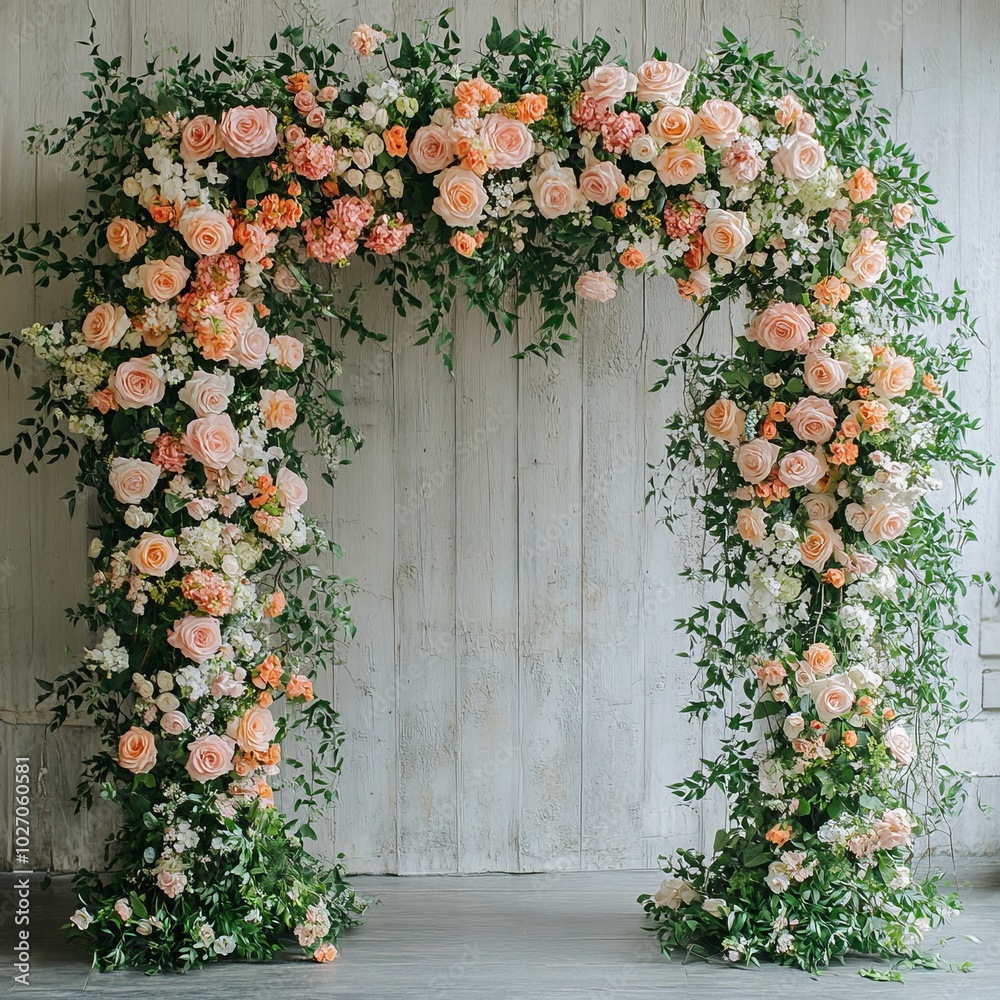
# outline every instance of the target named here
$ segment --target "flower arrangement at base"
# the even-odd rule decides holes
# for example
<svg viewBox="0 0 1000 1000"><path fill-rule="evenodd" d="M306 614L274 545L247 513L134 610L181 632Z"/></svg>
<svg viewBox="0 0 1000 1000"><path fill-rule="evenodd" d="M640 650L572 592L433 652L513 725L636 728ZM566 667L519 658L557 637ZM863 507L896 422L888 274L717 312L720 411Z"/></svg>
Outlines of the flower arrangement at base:
<svg viewBox="0 0 1000 1000"><path fill-rule="evenodd" d="M962 292L942 301L918 270L947 237L913 156L888 138L863 75L801 76L732 37L690 72L659 50L631 71L600 37L564 49L543 31L492 29L471 66L444 17L414 40L360 24L350 39L364 70L358 83L338 67L337 46L288 27L261 61L220 49L208 70L191 57L133 78L95 51L86 111L56 131L35 133L35 150L73 153L93 195L60 231L22 230L0 243L5 274L30 264L40 284L71 277L76 291L65 319L4 338L7 367L25 344L51 369L11 453L31 469L79 450L79 487L95 491L100 509L90 601L75 615L99 636L80 667L42 686L59 722L83 707L100 726L105 748L88 762L81 799L98 792L122 808L111 876L81 873L74 927L90 939L99 967L187 968L216 957L264 958L292 939L319 962L335 957L334 938L363 910L339 867L314 861L301 844L314 831L271 808L285 738L297 727L319 736L308 761L290 761L296 812L331 801L342 735L335 712L313 687L352 630L343 584L308 561L337 547L303 511L309 494L294 431L305 424L331 475L360 440L343 420L339 351L324 339L320 320L332 319L342 335L384 338L364 325L357 290L341 302L331 276L359 256L371 262L401 315L427 304L417 343L433 341L450 367L450 310L461 290L500 334L514 330L516 306L535 295L544 318L527 354L559 353L574 324L574 301L607 302L630 274L668 277L708 313L745 292L754 316L734 356L702 355L698 327L664 372L684 374L690 408L669 422L665 477L650 494L666 500L691 462L708 479L689 488L718 552L690 575L726 589L681 626L702 646L700 716L725 707L743 689L720 757L678 788L689 799L721 791L733 813L708 859L685 851L656 896L642 898L663 942L750 963L762 956L812 969L851 950L906 956L957 904L933 879L912 883L908 862L916 834L962 803L964 780L942 763L938 747L963 714L948 681L946 638L961 634L957 559L970 526L931 507L924 495L938 487L931 462L965 473L985 464L962 443L974 425L937 379L966 362L972 325ZM954 336L932 343L921 324L953 324ZM929 800L919 817L903 778Z"/></svg>

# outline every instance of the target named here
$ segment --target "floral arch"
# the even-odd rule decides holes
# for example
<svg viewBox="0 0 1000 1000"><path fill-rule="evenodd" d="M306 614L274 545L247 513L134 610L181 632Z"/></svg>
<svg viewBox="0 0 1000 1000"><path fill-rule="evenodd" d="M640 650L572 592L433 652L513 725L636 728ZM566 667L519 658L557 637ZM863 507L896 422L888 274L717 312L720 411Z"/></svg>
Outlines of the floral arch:
<svg viewBox="0 0 1000 1000"><path fill-rule="evenodd" d="M916 956L922 935L958 905L934 877L914 882L908 865L916 837L962 803L964 779L941 763L938 744L962 716L947 670L948 639L960 634L957 558L970 526L927 503L938 463L961 475L984 464L962 441L972 423L942 379L965 363L973 327L962 292L939 297L919 269L949 236L931 214L934 199L909 151L891 140L863 73L819 78L803 60L789 70L730 35L690 73L658 51L633 72L611 59L603 38L563 49L542 31L492 29L474 66L460 64L460 43L443 18L416 40L359 24L350 44L364 61L387 51L385 67L352 84L336 47L289 27L260 61L220 49L209 68L190 57L132 78L94 49L85 113L32 141L36 152L72 151L93 193L62 231L21 230L1 243L5 274L29 264L39 280L73 279L74 302L65 319L5 336L7 368L25 343L52 369L35 393L37 412L9 450L29 468L78 451L78 487L95 491L101 510L90 599L75 615L99 636L78 667L42 687L59 723L83 707L100 727L105 748L87 763L80 796L113 798L122 812L109 875L80 874L73 931L88 938L99 967L187 968L224 955L266 959L292 937L318 962L335 958L334 940L363 911L338 864L322 864L302 846L312 829L271 808L283 740L300 727L319 734L317 757L286 768L306 813L332 800L341 735L335 711L311 687L317 672L335 665L339 638L352 630L339 583L308 562L314 552L337 548L310 518L295 431L304 424L331 471L361 442L344 419L336 348L313 331L316 320L333 316L345 335L380 336L313 265L348 266L355 255L373 259L399 313L426 306L419 333L451 366L449 308L461 292L503 336L525 297L537 296L544 317L526 355L558 354L573 325L574 299L605 301L635 274L668 276L707 312L744 293L753 317L732 356L703 354L697 329L664 365L664 379L684 378L688 407L668 421L664 460L649 489L670 522L676 495L694 496L714 551L689 573L715 596L684 622L703 681L690 713L723 717L723 751L674 790L686 798L724 794L731 813L708 858L682 849L656 895L640 897L667 952L678 945L748 963L763 957L812 969L848 952Z"/></svg>

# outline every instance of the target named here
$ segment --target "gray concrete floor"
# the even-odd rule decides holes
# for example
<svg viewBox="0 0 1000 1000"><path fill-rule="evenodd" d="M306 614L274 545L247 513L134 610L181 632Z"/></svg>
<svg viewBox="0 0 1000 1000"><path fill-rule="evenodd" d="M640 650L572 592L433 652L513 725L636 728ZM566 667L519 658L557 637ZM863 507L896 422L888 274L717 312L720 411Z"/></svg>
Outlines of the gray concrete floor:
<svg viewBox="0 0 1000 1000"><path fill-rule="evenodd" d="M12 982L11 876L0 876L4 896L0 992L50 998L242 998L281 994L288 1000L331 998L480 1000L649 1000L653 997L764 998L802 996L876 996L974 1000L997 997L1000 974L1000 859L959 864L966 910L948 931L943 953L954 962L973 961L972 973L907 971L905 985L869 982L856 974L872 962L856 958L826 972L815 982L805 973L770 966L748 971L695 960L664 960L648 932L634 896L658 886L658 872L611 872L445 877L357 877L358 889L382 900L368 914L364 925L342 938L338 960L325 967L288 954L269 966L224 962L190 974L147 977L131 970L104 975L91 970L83 948L66 943L57 927L74 907L68 877L58 877L49 892L32 892L32 965L29 989Z"/></svg>

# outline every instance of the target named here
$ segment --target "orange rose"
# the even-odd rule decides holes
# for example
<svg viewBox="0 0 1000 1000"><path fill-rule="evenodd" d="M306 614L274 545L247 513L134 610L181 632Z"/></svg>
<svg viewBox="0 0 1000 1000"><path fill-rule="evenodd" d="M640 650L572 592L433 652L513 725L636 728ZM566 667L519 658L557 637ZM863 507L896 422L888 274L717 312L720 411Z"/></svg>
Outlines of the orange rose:
<svg viewBox="0 0 1000 1000"><path fill-rule="evenodd" d="M227 774L233 769L234 746L231 739L217 735L205 735L187 745L189 756L185 768L193 780L204 783Z"/></svg>
<svg viewBox="0 0 1000 1000"><path fill-rule="evenodd" d="M845 388L849 367L847 363L837 360L823 352L813 352L805 357L803 378L807 386L811 391L824 395L830 395Z"/></svg>
<svg viewBox="0 0 1000 1000"><path fill-rule="evenodd" d="M257 673L252 682L255 687L262 689L268 687L281 689L282 667L279 658L273 653L267 656L257 667Z"/></svg>
<svg viewBox="0 0 1000 1000"><path fill-rule="evenodd" d="M145 294L150 298L161 303L166 302L180 294L184 290L191 273L180 256L168 256L167 258L154 260L139 266L136 270L136 276Z"/></svg>
<svg viewBox="0 0 1000 1000"><path fill-rule="evenodd" d="M147 773L156 765L157 755L153 734L142 728L133 726L121 736L118 749L118 759L120 766L135 774Z"/></svg>
<svg viewBox="0 0 1000 1000"><path fill-rule="evenodd" d="M241 717L235 727L235 738L241 749L247 752L266 752L274 738L277 728L273 718L268 710L255 706L246 710Z"/></svg>
<svg viewBox="0 0 1000 1000"><path fill-rule="evenodd" d="M699 150L694 150L683 144L667 146L653 161L653 165L661 182L667 186L688 186L699 176L705 172L706 167L703 153Z"/></svg>
<svg viewBox="0 0 1000 1000"><path fill-rule="evenodd" d="M902 228L911 221L915 214L914 206L908 202L893 204L891 212L892 218L892 226L895 228Z"/></svg>
<svg viewBox="0 0 1000 1000"><path fill-rule="evenodd" d="M645 256L637 247L629 247L619 255L619 262L627 269L636 269L642 266L645 261Z"/></svg>
<svg viewBox="0 0 1000 1000"><path fill-rule="evenodd" d="M787 419L795 434L803 441L819 443L824 443L832 437L837 423L835 413L829 401L816 396L804 396L787 412Z"/></svg>
<svg viewBox="0 0 1000 1000"><path fill-rule="evenodd" d="M528 92L521 95L515 105L515 113L518 120L526 125L539 121L545 114L548 106L547 96Z"/></svg>
<svg viewBox="0 0 1000 1000"><path fill-rule="evenodd" d="M110 303L102 303L90 311L85 318L81 327L86 343L95 350L103 350L117 345L131 327L131 322L124 308Z"/></svg>
<svg viewBox="0 0 1000 1000"><path fill-rule="evenodd" d="M286 694L289 699L301 698L306 701L310 701L314 698L312 683L305 675L299 674L291 676L286 689Z"/></svg>
<svg viewBox="0 0 1000 1000"><path fill-rule="evenodd" d="M219 136L218 125L214 118L206 115L198 115L191 119L185 126L182 132L180 147L181 158L188 163L196 162L207 158L222 150L222 144Z"/></svg>
<svg viewBox="0 0 1000 1000"><path fill-rule="evenodd" d="M649 123L649 134L658 141L669 144L677 144L694 137L698 134L698 120L691 108L680 106L667 106L659 109Z"/></svg>
<svg viewBox="0 0 1000 1000"><path fill-rule="evenodd" d="M786 825L781 824L775 826L768 830L765 836L766 840L778 847L782 847L791 837L791 833L789 829Z"/></svg>
<svg viewBox="0 0 1000 1000"><path fill-rule="evenodd" d="M234 232L232 222L224 213L214 209L209 205L188 206L182 214L177 225L177 231L193 251L201 256L211 256L224 253L234 243Z"/></svg>
<svg viewBox="0 0 1000 1000"><path fill-rule="evenodd" d="M864 166L860 166L846 184L846 188L851 201L856 204L866 201L875 195L877 191L877 182L870 169Z"/></svg>
<svg viewBox="0 0 1000 1000"><path fill-rule="evenodd" d="M405 156L408 148L406 134L406 129L402 125L398 124L383 131L382 136L386 149L392 156L399 157Z"/></svg>
<svg viewBox="0 0 1000 1000"><path fill-rule="evenodd" d="M261 389L260 409L265 428L272 429L287 430L293 426L297 418L297 408L295 400L287 391L282 389L277 390Z"/></svg>
<svg viewBox="0 0 1000 1000"><path fill-rule="evenodd" d="M814 138L804 132L795 132L786 138L771 160L772 166L776 173L790 180L801 181L814 177L824 166L826 161L824 149Z"/></svg>
<svg viewBox="0 0 1000 1000"><path fill-rule="evenodd" d="M806 566L815 570L821 570L833 554L835 545L839 543L839 534L829 522L820 520L810 520L807 524L807 532L805 537L799 544L800 561Z"/></svg>
<svg viewBox="0 0 1000 1000"><path fill-rule="evenodd" d="M883 398L890 399L905 395L912 385L915 377L915 367L913 361L908 357L896 355L890 348L882 353L879 363L870 376L876 393Z"/></svg>
<svg viewBox="0 0 1000 1000"><path fill-rule="evenodd" d="M871 510L864 527L864 536L869 543L873 544L884 541L890 541L902 535L906 531L911 519L911 510L899 504L890 503L878 506Z"/></svg>
<svg viewBox="0 0 1000 1000"><path fill-rule="evenodd" d="M481 178L474 172L464 167L448 167L435 178L438 193L432 204L432 210L450 226L458 228L466 228L476 225L481 221L488 197Z"/></svg>
<svg viewBox="0 0 1000 1000"><path fill-rule="evenodd" d="M147 236L145 229L132 220L116 217L108 226L106 232L106 238L109 248L121 260L126 262L130 260L146 242Z"/></svg>
<svg viewBox="0 0 1000 1000"><path fill-rule="evenodd" d="M469 234L462 231L456 231L452 235L449 241L450 245L463 257L471 258L477 248L477 244L475 238Z"/></svg>
<svg viewBox="0 0 1000 1000"><path fill-rule="evenodd" d="M731 400L723 398L713 403L705 412L704 420L706 429L711 435L732 445L737 445L743 433L746 414Z"/></svg>
<svg viewBox="0 0 1000 1000"><path fill-rule="evenodd" d="M848 299L851 291L850 287L835 276L829 276L822 279L811 287L815 299L821 304L831 308Z"/></svg>
<svg viewBox="0 0 1000 1000"><path fill-rule="evenodd" d="M814 328L814 322L802 305L786 302L775 302L770 305L752 321L746 335L748 340L758 343L766 349L777 351L795 351L804 353L809 344L809 334Z"/></svg>
<svg viewBox="0 0 1000 1000"><path fill-rule="evenodd" d="M849 283L858 288L870 288L877 283L887 266L886 241L877 239L877 233L870 228L862 229L858 243L849 255L841 273Z"/></svg>
<svg viewBox="0 0 1000 1000"><path fill-rule="evenodd" d="M804 652L804 658L815 674L824 675L830 673L836 665L836 658L832 650L826 643L817 642L810 645Z"/></svg>
<svg viewBox="0 0 1000 1000"><path fill-rule="evenodd" d="M131 548L128 553L129 560L137 571L148 576L163 577L178 561L179 553L173 540L160 534L145 532Z"/></svg>
<svg viewBox="0 0 1000 1000"><path fill-rule="evenodd" d="M707 145L714 149L731 144L737 137L744 114L731 102L712 98L703 104L697 114L699 130Z"/></svg>

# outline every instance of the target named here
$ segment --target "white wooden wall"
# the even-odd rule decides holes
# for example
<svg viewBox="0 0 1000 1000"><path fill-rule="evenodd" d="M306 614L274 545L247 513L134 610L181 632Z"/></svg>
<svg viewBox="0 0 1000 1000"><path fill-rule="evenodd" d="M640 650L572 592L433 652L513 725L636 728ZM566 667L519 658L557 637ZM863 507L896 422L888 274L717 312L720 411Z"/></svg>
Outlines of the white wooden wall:
<svg viewBox="0 0 1000 1000"><path fill-rule="evenodd" d="M349 416L368 443L331 492L314 479L312 512L326 517L347 554L337 570L360 583L353 605L359 631L343 665L327 680L348 731L339 806L322 831L324 848L346 851L353 871L406 873L647 867L662 852L703 841L719 823L718 805L681 805L664 789L712 751L717 736L677 714L690 694L691 675L671 623L695 598L676 573L700 539L672 537L643 506L645 463L659 459L662 423L678 396L646 393L664 357L689 329L695 315L663 281L634 285L611 306L583 311L580 340L550 364L511 361L512 343L492 345L480 319L458 309L454 379L428 348L412 348L414 323L399 321L379 294L367 295L368 315L390 335L385 344L348 345L344 381ZM1000 439L1000 408L991 407L997 364L991 341L1000 313L996 276L1000 41L994 0L813 0L801 6L806 32L828 43L818 59L826 69L868 62L897 127L931 169L945 219L959 235L946 260L930 268L944 282L957 276L975 293L984 339L963 389L965 403L982 417L981 449ZM38 766L35 866L98 864L103 820L75 816L68 802L81 758L94 742L84 723L51 738L34 706L33 675L54 676L88 638L61 621L61 610L84 597L85 514L70 523L58 498L72 481L65 465L29 478L7 463L0 478L0 747L0 816L9 797L7 760L27 753ZM19 142L32 122L60 122L81 105L82 39L93 10L102 47L141 67L145 47L206 51L234 36L241 51L262 52L271 33L295 13L289 0L0 0L0 230L32 220L57 224L81 196L66 162L28 160ZM639 62L657 45L690 66L725 26L785 53L791 41L782 19L796 4L772 0L496 0L459 6L453 20L465 40L479 39L491 19L546 25L564 40L601 29ZM967 603L974 638L953 662L978 718L954 744L954 761L983 773L985 799L998 800L997 713L980 712L984 672L998 663L977 655L982 618L984 653L1000 656L1000 622L991 600L975 595ZM0 282L0 322L8 329L56 317L66 294L14 277ZM443 5L428 0L343 6L324 0L343 37L360 18L406 29ZM981 490L981 541L969 555L969 570L996 568L999 489L994 481ZM995 852L1000 837L973 808L955 826L959 851ZM27 408L25 385L0 382L0 439L7 442ZM715 345L725 347L742 317L737 309L711 326ZM525 312L520 336L531 336L533 316ZM347 273L348 281L367 280L360 265Z"/></svg>

